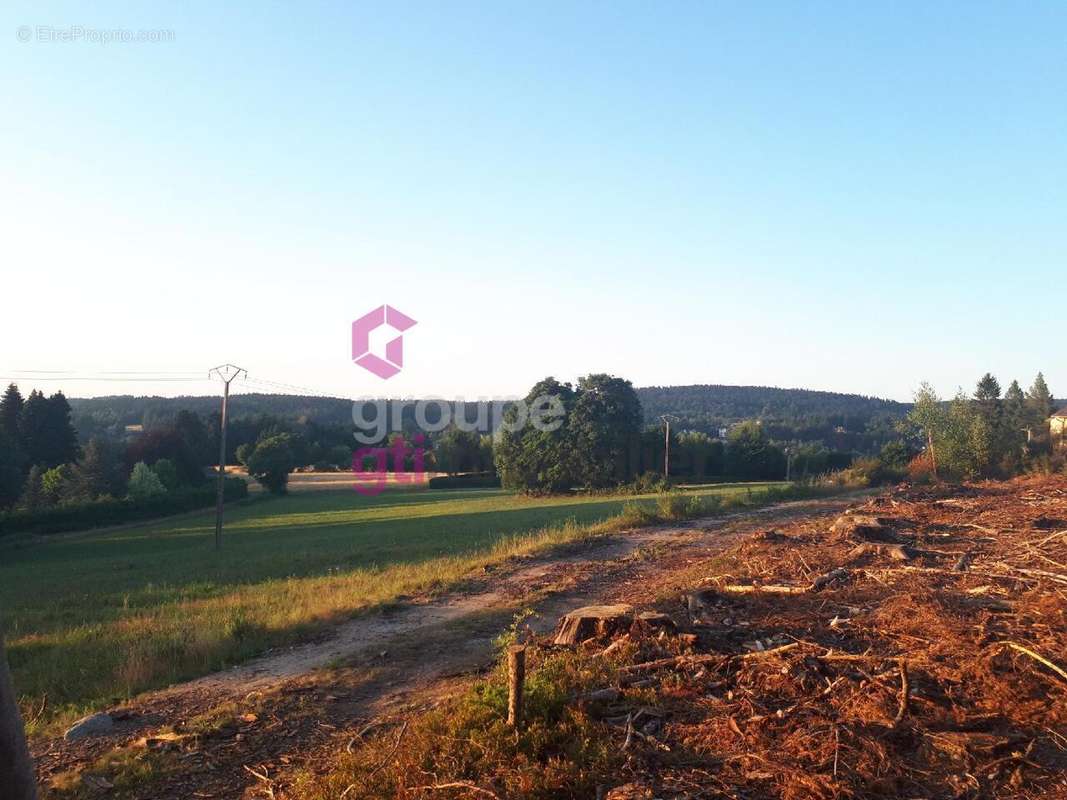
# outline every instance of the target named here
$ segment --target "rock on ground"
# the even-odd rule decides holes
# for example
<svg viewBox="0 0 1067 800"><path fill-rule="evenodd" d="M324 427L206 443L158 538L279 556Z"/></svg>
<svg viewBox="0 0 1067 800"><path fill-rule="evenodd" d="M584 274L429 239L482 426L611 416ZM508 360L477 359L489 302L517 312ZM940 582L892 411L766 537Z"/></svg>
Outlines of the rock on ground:
<svg viewBox="0 0 1067 800"><path fill-rule="evenodd" d="M82 718L75 722L64 734L64 740L73 741L110 732L114 725L112 717L107 712L100 712Z"/></svg>

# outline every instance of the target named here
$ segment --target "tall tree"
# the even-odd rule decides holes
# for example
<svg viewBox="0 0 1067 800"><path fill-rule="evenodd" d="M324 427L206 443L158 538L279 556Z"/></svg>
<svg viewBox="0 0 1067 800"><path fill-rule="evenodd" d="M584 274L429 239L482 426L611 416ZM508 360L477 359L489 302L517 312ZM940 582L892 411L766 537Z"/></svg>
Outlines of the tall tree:
<svg viewBox="0 0 1067 800"><path fill-rule="evenodd" d="M52 465L75 462L81 455L76 431L73 424L71 407L62 391L58 391L48 399L49 439L49 455Z"/></svg>
<svg viewBox="0 0 1067 800"><path fill-rule="evenodd" d="M15 439L0 428L0 510L8 508L16 502L21 492L24 477L21 456Z"/></svg>
<svg viewBox="0 0 1067 800"><path fill-rule="evenodd" d="M1013 380L1004 394L1002 423L1003 427L1005 472L1013 474L1021 470L1026 446L1028 440L1025 395L1017 380Z"/></svg>
<svg viewBox="0 0 1067 800"><path fill-rule="evenodd" d="M938 476L938 466L937 439L941 436L946 424L946 415L944 407L940 398L930 384L923 382L914 399L913 407L908 416L908 421L920 431L926 445L926 451L930 460L932 470L935 478Z"/></svg>
<svg viewBox="0 0 1067 800"><path fill-rule="evenodd" d="M19 435L27 462L32 465L39 465L47 469L63 464L76 461L80 454L76 433L72 422L70 405L61 391L47 398L39 391L32 391L22 410L19 423Z"/></svg>
<svg viewBox="0 0 1067 800"><path fill-rule="evenodd" d="M75 477L81 491L91 499L103 496L122 497L125 493L125 470L121 455L112 443L107 440L93 437L88 442L81 460L76 466Z"/></svg>
<svg viewBox="0 0 1067 800"><path fill-rule="evenodd" d="M1027 394L1027 405L1033 420L1036 424L1042 425L1046 424L1053 411L1053 400L1052 395L1042 373L1039 372Z"/></svg>
<svg viewBox="0 0 1067 800"><path fill-rule="evenodd" d="M977 468L981 474L990 475L996 472L1010 447L1009 432L1005 430L1003 404L1000 398L1001 390L999 382L992 374L987 372L978 382L974 396L976 419L971 421L971 429L975 452L978 456Z"/></svg>
<svg viewBox="0 0 1067 800"><path fill-rule="evenodd" d="M992 374L987 372L978 382L975 393L975 399L980 402L985 403L993 403L1000 399L1001 389L999 382Z"/></svg>
<svg viewBox="0 0 1067 800"><path fill-rule="evenodd" d="M438 469L451 474L479 469L479 465L481 457L481 435L476 431L464 431L454 426L449 426L436 440L433 445L433 452L435 463Z"/></svg>
<svg viewBox="0 0 1067 800"><path fill-rule="evenodd" d="M575 403L567 425L574 450L576 480L585 486L603 488L619 484L632 478L636 467L642 418L641 405L630 381L606 374L593 374L579 379Z"/></svg>
<svg viewBox="0 0 1067 800"><path fill-rule="evenodd" d="M24 404L24 400L16 384L10 383L0 399L0 428L9 438L13 442L17 440L19 420Z"/></svg>
<svg viewBox="0 0 1067 800"><path fill-rule="evenodd" d="M1017 380L1013 380L1004 395L1004 406L1006 423L1016 428L1020 428L1024 425L1025 403L1025 395Z"/></svg>
<svg viewBox="0 0 1067 800"><path fill-rule="evenodd" d="M747 421L733 427L728 434L725 452L726 470L730 476L739 478L762 479L779 479L785 476L786 468L786 458L784 452L770 442L769 438L757 421Z"/></svg>
<svg viewBox="0 0 1067 800"><path fill-rule="evenodd" d="M278 433L264 438L258 444L248 460L248 472L270 492L274 494L284 494L287 490L288 475L296 465L291 445L292 437L286 433Z"/></svg>
<svg viewBox="0 0 1067 800"><path fill-rule="evenodd" d="M573 410L576 398L573 386L548 377L531 388L525 399L526 408L532 407L538 401L553 397L563 411L564 417L559 426L549 431L549 426L537 426L519 423L517 406L511 406L505 411L504 422L494 446L494 458L504 487L531 493L562 492L576 484L574 449L566 422L566 416Z"/></svg>
<svg viewBox="0 0 1067 800"><path fill-rule="evenodd" d="M47 398L38 390L32 390L24 403L19 419L18 428L18 435L22 450L29 465L36 465L54 466L46 464L46 447L47 429L49 421L49 411Z"/></svg>

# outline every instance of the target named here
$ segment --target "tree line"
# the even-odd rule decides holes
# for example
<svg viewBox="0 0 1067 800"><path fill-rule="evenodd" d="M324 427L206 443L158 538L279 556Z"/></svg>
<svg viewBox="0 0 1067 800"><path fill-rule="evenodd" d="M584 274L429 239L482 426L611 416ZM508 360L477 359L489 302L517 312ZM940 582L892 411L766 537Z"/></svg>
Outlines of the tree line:
<svg viewBox="0 0 1067 800"><path fill-rule="evenodd" d="M70 404L61 391L47 397L35 389L24 399L16 385L11 383L0 398L0 508L32 512L59 506L69 506L105 499L145 499L172 491L200 486L205 482L204 466L210 463L210 436L201 417L191 412L179 412L168 425L153 428L130 440L93 436L83 447L74 428Z"/></svg>
<svg viewBox="0 0 1067 800"><path fill-rule="evenodd" d="M541 430L529 425L513 430L506 424L493 436L493 459L504 487L531 493L565 492L576 488L595 490L612 489L630 483L649 488L664 479L683 477L699 480L707 478L781 479L787 471L786 449L772 441L763 425L753 419L731 427L724 442L704 432L688 430L673 432L669 440L671 466L669 476L663 476L668 441L662 427L646 425L641 400L629 380L606 374L594 374L579 378L574 386L549 377L532 386L525 399L528 405L543 397L555 397L564 411L562 424L554 430ZM505 422L514 422L514 408L505 412Z"/></svg>
<svg viewBox="0 0 1067 800"><path fill-rule="evenodd" d="M924 383L916 394L914 406L907 420L913 440L922 450L912 468L915 473L928 472L937 478L1003 478L1018 474L1027 469L1049 469L1062 466L1062 453L1056 453L1049 428L1049 419L1055 408L1054 399L1043 375L1040 371L1026 392L1015 379L1003 393L999 381L988 372L979 380L971 396L961 390L951 401L944 401L929 384Z"/></svg>

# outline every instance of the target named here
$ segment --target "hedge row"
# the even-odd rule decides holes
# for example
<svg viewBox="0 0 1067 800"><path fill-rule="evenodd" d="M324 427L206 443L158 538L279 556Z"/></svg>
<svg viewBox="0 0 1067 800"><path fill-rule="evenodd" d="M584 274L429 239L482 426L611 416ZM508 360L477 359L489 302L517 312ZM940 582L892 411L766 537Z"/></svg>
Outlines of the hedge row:
<svg viewBox="0 0 1067 800"><path fill-rule="evenodd" d="M141 521L211 507L216 501L216 484L212 482L201 487L178 489L152 498L141 500L105 498L90 502L56 507L35 511L14 511L0 514L0 536L18 533L46 534L68 532ZM225 478L224 494L227 501L242 499L248 496L248 485L242 478Z"/></svg>
<svg viewBox="0 0 1067 800"><path fill-rule="evenodd" d="M428 482L428 487L436 489L488 488L500 488L501 484L500 477L489 472L481 472L449 476L441 476L430 478Z"/></svg>

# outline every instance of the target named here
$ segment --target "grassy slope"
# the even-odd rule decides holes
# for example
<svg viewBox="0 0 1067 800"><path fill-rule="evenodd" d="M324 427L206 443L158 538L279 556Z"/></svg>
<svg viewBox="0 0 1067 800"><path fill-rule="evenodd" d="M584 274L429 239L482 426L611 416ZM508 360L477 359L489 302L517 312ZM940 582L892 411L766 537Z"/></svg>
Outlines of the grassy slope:
<svg viewBox="0 0 1067 800"><path fill-rule="evenodd" d="M49 711L42 719L69 714L148 688L222 667L274 645L292 641L322 625L405 593L430 590L458 579L474 565L515 552L529 551L583 534L575 528L544 530L571 520L581 524L602 521L619 513L629 497L523 498L497 490L388 492L373 498L350 492L316 492L254 502L228 512L224 551L217 553L212 549L213 516L209 513L104 533L0 543L0 601L12 668L29 716L47 693ZM702 495L726 495L749 491L750 484L701 487L689 491Z"/></svg>

